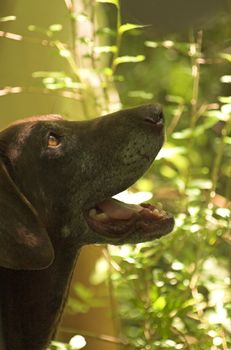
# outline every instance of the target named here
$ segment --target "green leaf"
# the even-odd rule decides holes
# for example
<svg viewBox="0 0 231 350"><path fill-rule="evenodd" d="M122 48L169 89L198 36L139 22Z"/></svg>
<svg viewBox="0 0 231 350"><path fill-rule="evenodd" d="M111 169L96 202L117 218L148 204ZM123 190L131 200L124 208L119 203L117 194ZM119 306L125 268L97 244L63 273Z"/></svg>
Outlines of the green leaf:
<svg viewBox="0 0 231 350"><path fill-rule="evenodd" d="M221 96L218 98L221 103L228 103L229 104L230 103L231 105L231 96Z"/></svg>
<svg viewBox="0 0 231 350"><path fill-rule="evenodd" d="M224 139L224 141L226 144L230 144L231 146L231 137L226 136Z"/></svg>
<svg viewBox="0 0 231 350"><path fill-rule="evenodd" d="M167 95L166 98L167 101L173 103L179 104L183 104L184 102L184 100L181 96Z"/></svg>
<svg viewBox="0 0 231 350"><path fill-rule="evenodd" d="M222 120L223 113L219 110L211 110L206 112L202 115L213 118L216 118L218 120Z"/></svg>
<svg viewBox="0 0 231 350"><path fill-rule="evenodd" d="M147 27L145 25L141 25L135 24L128 23L121 25L119 28L119 33L122 34L125 32L135 29Z"/></svg>
<svg viewBox="0 0 231 350"><path fill-rule="evenodd" d="M114 60L114 64L117 65L121 64L122 63L134 63L141 62L145 60L145 56L143 55L138 55L136 56L122 56L118 57Z"/></svg>
<svg viewBox="0 0 231 350"><path fill-rule="evenodd" d="M106 76L111 77L113 74L113 70L109 67L105 67L103 70L103 72Z"/></svg>
<svg viewBox="0 0 231 350"><path fill-rule="evenodd" d="M81 349L86 346L87 343L86 342L85 338L81 335L77 335L73 336L69 342L71 349L72 350L77 350Z"/></svg>
<svg viewBox="0 0 231 350"><path fill-rule="evenodd" d="M230 112L229 104L222 106L222 111L218 110L212 110L204 113L205 116L210 117L208 118L212 121L211 122L207 122L206 124L210 126L212 126L217 123L216 122L220 120L222 121L226 121L228 120L228 116L227 116ZM209 123L211 124L209 125L208 123Z"/></svg>
<svg viewBox="0 0 231 350"><path fill-rule="evenodd" d="M0 22L5 22L12 21L16 20L16 16L6 16L4 17L0 17Z"/></svg>
<svg viewBox="0 0 231 350"><path fill-rule="evenodd" d="M146 100L150 100L154 97L153 93L142 91L136 90L138 91L130 91L128 94L129 97L138 98L140 98Z"/></svg>
<svg viewBox="0 0 231 350"><path fill-rule="evenodd" d="M221 53L220 56L221 57L230 62L231 62L231 54L225 53Z"/></svg>
<svg viewBox="0 0 231 350"><path fill-rule="evenodd" d="M175 42L174 45L175 48L184 54L188 55L189 49L190 51L190 45L192 44L185 42Z"/></svg>
<svg viewBox="0 0 231 350"><path fill-rule="evenodd" d="M81 283L77 283L76 285L75 283L74 290L75 292L78 297L85 301L86 301L93 298L94 294L93 293L90 289L86 287L82 284Z"/></svg>
<svg viewBox="0 0 231 350"><path fill-rule="evenodd" d="M66 344L56 341L52 341L51 346L51 350L66 350L71 348Z"/></svg>
<svg viewBox="0 0 231 350"><path fill-rule="evenodd" d="M183 131L173 133L172 136L175 139L187 139L192 137L196 137L201 135L205 132L204 131L214 126L217 122L217 117L211 116L209 117L211 118L207 118L207 120L202 124L194 128L193 130L189 128L182 130Z"/></svg>
<svg viewBox="0 0 231 350"><path fill-rule="evenodd" d="M159 44L158 42L150 41L145 41L145 46L152 48L156 48L160 45Z"/></svg>
<svg viewBox="0 0 231 350"><path fill-rule="evenodd" d="M231 75L225 75L220 78L221 82L226 83L231 83Z"/></svg>
<svg viewBox="0 0 231 350"><path fill-rule="evenodd" d="M112 37L115 37L116 35L116 31L108 27L102 27L104 28L99 28L96 32L97 35L108 35Z"/></svg>
<svg viewBox="0 0 231 350"><path fill-rule="evenodd" d="M167 303L165 297L161 296L157 298L157 299L153 304L153 309L156 310L160 311L163 310Z"/></svg>
<svg viewBox="0 0 231 350"><path fill-rule="evenodd" d="M53 24L49 26L49 30L53 32L58 32L62 30L63 28L64 27L60 24Z"/></svg>
<svg viewBox="0 0 231 350"><path fill-rule="evenodd" d="M174 158L176 155L183 154L187 153L187 151L186 147L182 146L174 146L174 144L172 143L167 143L164 148L161 149L160 154L159 156L158 154L158 159L164 158L169 159ZM189 129L184 129L187 130Z"/></svg>
<svg viewBox="0 0 231 350"><path fill-rule="evenodd" d="M42 78L51 77L57 79L59 79L67 76L66 75L64 72L58 71L35 71L37 72L33 72L32 75L33 78Z"/></svg>
<svg viewBox="0 0 231 350"><path fill-rule="evenodd" d="M88 15L84 13L82 13L74 15L76 16L76 20L82 23L88 21L89 21L89 19Z"/></svg>
<svg viewBox="0 0 231 350"><path fill-rule="evenodd" d="M175 131L172 135L172 138L177 139L186 139L191 137L193 133L193 130L189 128L183 130L182 131L176 132Z"/></svg>
<svg viewBox="0 0 231 350"><path fill-rule="evenodd" d="M224 218L230 218L231 211L229 210L231 209L225 208L217 208L216 211L216 213L220 216Z"/></svg>
<svg viewBox="0 0 231 350"><path fill-rule="evenodd" d="M195 179L190 182L190 186L202 189L211 189L212 187L212 181L208 179Z"/></svg>
<svg viewBox="0 0 231 350"><path fill-rule="evenodd" d="M67 58L71 56L71 52L67 49L59 49L59 53L61 57Z"/></svg>
<svg viewBox="0 0 231 350"><path fill-rule="evenodd" d="M118 51L118 50L117 46L101 46L97 47L94 47L94 49L95 53L99 54L104 53L114 53Z"/></svg>
<svg viewBox="0 0 231 350"><path fill-rule="evenodd" d="M119 7L119 0L96 0L96 2L103 3L107 3L115 5L118 9Z"/></svg>

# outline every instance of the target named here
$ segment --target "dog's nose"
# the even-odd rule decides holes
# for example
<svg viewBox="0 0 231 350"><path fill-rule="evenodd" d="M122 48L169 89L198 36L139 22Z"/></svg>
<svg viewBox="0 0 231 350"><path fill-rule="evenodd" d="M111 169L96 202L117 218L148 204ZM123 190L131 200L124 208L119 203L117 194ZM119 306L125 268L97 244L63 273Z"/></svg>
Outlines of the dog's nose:
<svg viewBox="0 0 231 350"><path fill-rule="evenodd" d="M148 123L153 124L153 126L162 127L164 124L164 117L162 109L159 105L148 105L147 108L146 112L144 116L144 121Z"/></svg>

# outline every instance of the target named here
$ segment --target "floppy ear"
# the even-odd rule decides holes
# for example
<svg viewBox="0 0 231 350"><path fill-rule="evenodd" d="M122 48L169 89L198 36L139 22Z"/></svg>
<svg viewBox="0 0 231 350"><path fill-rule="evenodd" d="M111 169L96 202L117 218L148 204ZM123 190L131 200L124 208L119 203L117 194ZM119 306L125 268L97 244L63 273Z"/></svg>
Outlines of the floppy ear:
<svg viewBox="0 0 231 350"><path fill-rule="evenodd" d="M42 269L48 267L52 262L54 258L54 253L52 245L47 233L40 222L37 213L31 204L19 190L7 171L6 167L0 162L0 266L13 269L34 270Z"/></svg>

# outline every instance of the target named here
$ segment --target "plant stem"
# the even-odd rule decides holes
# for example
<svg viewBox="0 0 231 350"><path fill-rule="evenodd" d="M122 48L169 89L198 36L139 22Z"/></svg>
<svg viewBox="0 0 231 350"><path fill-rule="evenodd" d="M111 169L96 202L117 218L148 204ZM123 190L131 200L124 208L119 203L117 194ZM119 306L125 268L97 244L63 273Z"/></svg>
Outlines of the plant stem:
<svg viewBox="0 0 231 350"><path fill-rule="evenodd" d="M119 28L120 30L122 19L121 21L121 16L120 1L118 0L117 15L117 30L116 28L117 35L116 42L115 46L117 47L117 51L116 49L113 55L112 62L112 70L114 76L115 72L115 71L117 67L116 63L116 59L119 55L120 48L121 44L121 34Z"/></svg>
<svg viewBox="0 0 231 350"><path fill-rule="evenodd" d="M114 329L116 334L119 334L120 325L119 325L117 313L117 308L115 300L114 291L114 287L112 278L113 270L112 271L113 267L112 261L111 263L112 258L109 251L108 246L107 246L103 249L103 253L108 262L109 267L108 272L108 288L110 301L112 318Z"/></svg>
<svg viewBox="0 0 231 350"><path fill-rule="evenodd" d="M212 172L211 181L212 179L212 188L210 193L210 197L213 198L214 194L215 195L218 179L220 168L221 163L224 151L225 142L225 138L228 134L228 132L231 126L231 117L230 120L226 123L221 132L221 137L220 142L218 146L217 153L215 158L213 167Z"/></svg>
<svg viewBox="0 0 231 350"><path fill-rule="evenodd" d="M192 65L192 73L193 81L192 98L191 103L192 107L191 112L191 119L190 128L194 128L196 121L196 113L198 106L199 87L200 77L200 63L202 45L203 32L200 30L197 34L197 38L195 43L191 44Z"/></svg>

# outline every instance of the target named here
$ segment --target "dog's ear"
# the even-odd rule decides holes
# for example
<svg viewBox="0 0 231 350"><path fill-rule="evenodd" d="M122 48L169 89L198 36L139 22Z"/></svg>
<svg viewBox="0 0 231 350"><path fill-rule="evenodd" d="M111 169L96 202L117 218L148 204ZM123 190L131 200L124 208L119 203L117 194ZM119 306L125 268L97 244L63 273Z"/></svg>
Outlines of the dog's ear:
<svg viewBox="0 0 231 350"><path fill-rule="evenodd" d="M0 266L13 269L34 270L42 269L48 267L52 262L54 258L54 253L52 245L48 235L39 220L37 213L31 204L20 191L10 176L6 168L0 161Z"/></svg>

